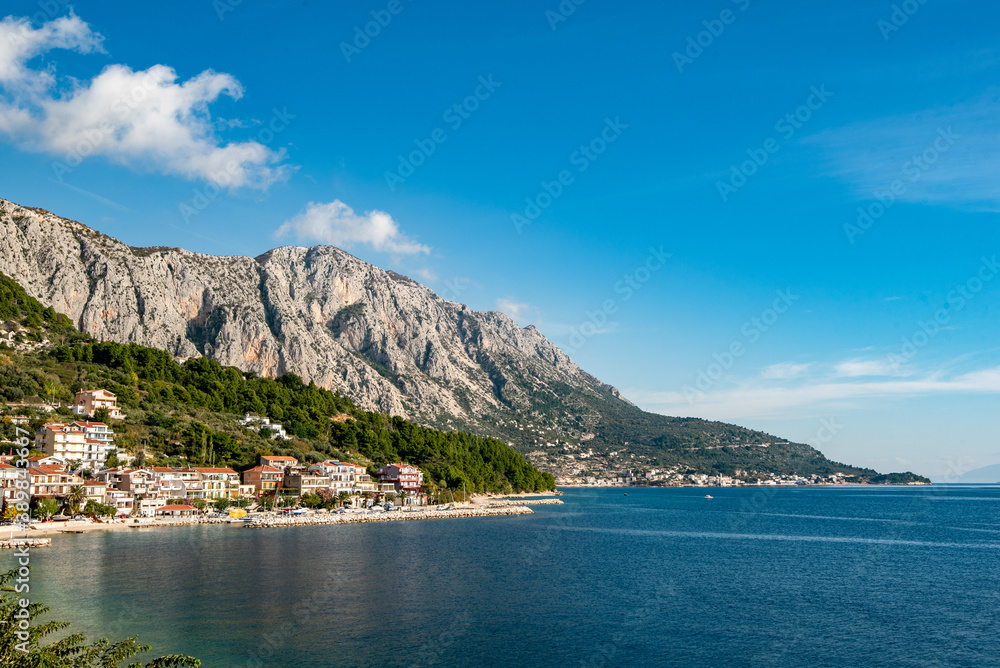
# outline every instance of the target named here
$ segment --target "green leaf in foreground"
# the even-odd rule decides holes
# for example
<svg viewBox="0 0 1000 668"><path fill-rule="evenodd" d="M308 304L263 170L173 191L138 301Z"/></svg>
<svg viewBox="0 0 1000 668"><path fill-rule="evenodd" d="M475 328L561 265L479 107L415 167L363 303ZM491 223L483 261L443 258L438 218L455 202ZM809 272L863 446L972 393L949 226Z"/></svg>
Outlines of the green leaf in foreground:
<svg viewBox="0 0 1000 668"><path fill-rule="evenodd" d="M16 593L13 584L18 574L16 569L0 575L0 666L7 668L117 668L130 658L151 650L151 646L140 644L135 636L115 642L105 638L89 644L83 634L73 634L47 645L40 644L45 637L69 627L67 622L51 621L35 624L34 620L50 610L41 603L32 601L23 609L19 602L28 595ZM126 668L198 668L201 664L200 660L182 655L167 655L152 660L147 663L132 662ZM25 620L28 628L22 630Z"/></svg>

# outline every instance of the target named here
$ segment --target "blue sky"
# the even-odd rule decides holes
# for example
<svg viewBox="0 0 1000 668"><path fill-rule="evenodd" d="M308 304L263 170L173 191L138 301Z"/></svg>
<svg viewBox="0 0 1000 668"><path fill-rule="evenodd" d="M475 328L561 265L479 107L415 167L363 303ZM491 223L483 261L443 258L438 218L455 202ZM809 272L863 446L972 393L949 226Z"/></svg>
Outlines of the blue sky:
<svg viewBox="0 0 1000 668"><path fill-rule="evenodd" d="M395 269L479 310L503 309L523 325L534 324L590 371L650 411L727 420L814 444L834 459L885 470L911 469L940 479L1000 461L995 418L1000 381L998 232L1000 145L998 8L987 2L881 2L700 1L652 8L641 2L514 1L483 7L422 0L328 3L205 0L148 5L139 13L131 3L6 1L0 32L0 196L79 220L132 245L173 245L208 253L255 255L277 245L333 243L380 267Z"/></svg>

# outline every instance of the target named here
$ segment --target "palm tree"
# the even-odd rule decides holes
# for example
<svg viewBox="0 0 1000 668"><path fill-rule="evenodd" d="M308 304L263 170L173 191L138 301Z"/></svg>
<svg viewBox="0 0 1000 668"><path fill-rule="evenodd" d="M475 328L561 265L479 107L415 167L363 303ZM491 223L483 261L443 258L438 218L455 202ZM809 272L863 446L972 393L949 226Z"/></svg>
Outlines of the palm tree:
<svg viewBox="0 0 1000 668"><path fill-rule="evenodd" d="M77 485L72 488L68 496L68 500L70 503L69 507L72 514L76 514L79 510L80 506L86 497L85 490L82 485Z"/></svg>
<svg viewBox="0 0 1000 668"><path fill-rule="evenodd" d="M341 491L337 496L337 500L338 504L342 507L347 499L351 496L345 491Z"/></svg>

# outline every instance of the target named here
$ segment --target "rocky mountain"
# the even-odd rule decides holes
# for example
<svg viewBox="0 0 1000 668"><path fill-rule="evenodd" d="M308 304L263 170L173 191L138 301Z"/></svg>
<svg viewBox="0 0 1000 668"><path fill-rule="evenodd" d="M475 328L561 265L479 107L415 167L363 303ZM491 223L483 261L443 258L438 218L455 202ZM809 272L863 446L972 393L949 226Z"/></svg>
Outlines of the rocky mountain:
<svg viewBox="0 0 1000 668"><path fill-rule="evenodd" d="M35 298L70 317L79 329L96 337L160 348L184 358L200 355L267 377L292 372L325 388L340 389L364 408L431 422L450 418L475 423L492 414L530 410L543 397L558 399L552 384L564 384L595 397L621 400L618 391L587 374L532 326L522 329L504 313L475 311L445 299L405 276L381 270L333 247L282 247L255 258L209 256L174 248L133 248L74 221L0 199L0 252L5 270Z"/></svg>
<svg viewBox="0 0 1000 668"><path fill-rule="evenodd" d="M532 326L523 329L503 313L475 311L445 299L403 275L381 270L331 246L277 248L255 258L210 256L175 248L136 248L49 212L0 200L0 256L3 272L14 278L32 297L70 317L80 330L99 338L162 348L181 358L203 355L262 377L292 373L349 396L362 408L385 412L440 428L459 428L502 438L524 452L563 453L580 472L592 468L591 457L603 457L601 467L611 470L645 461L664 464L689 462L697 468L716 467L806 472L860 471L830 462L812 448L732 425L649 414L628 403L617 390L588 374Z"/></svg>

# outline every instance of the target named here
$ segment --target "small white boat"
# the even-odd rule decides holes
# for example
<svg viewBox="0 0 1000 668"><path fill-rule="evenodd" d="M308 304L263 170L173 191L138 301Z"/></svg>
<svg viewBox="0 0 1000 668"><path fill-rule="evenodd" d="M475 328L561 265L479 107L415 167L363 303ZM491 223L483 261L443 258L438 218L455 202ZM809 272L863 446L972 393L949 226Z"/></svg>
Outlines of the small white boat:
<svg viewBox="0 0 1000 668"><path fill-rule="evenodd" d="M704 499L712 499L715 498L711 495L705 495Z"/></svg>

